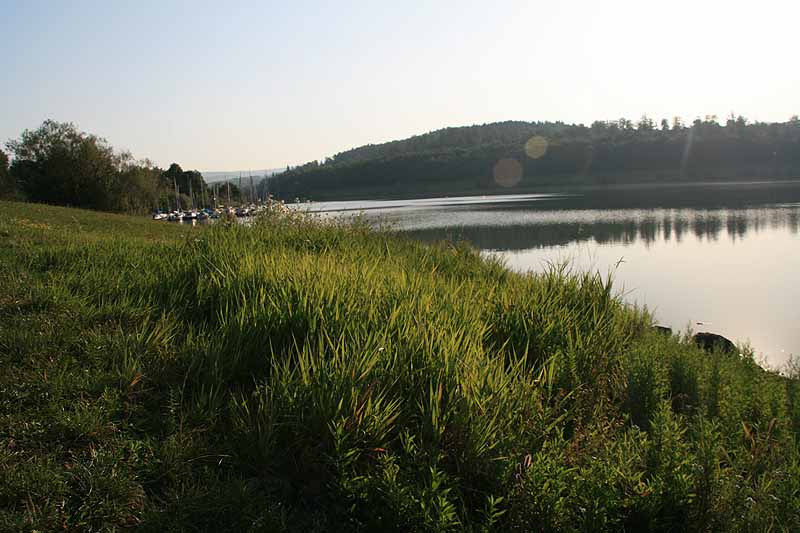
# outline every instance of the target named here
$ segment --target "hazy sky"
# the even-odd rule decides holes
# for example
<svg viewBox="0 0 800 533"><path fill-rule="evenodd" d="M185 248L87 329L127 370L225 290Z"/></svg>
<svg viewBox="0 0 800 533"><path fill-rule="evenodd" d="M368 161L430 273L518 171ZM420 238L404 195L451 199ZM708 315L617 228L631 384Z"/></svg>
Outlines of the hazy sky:
<svg viewBox="0 0 800 533"><path fill-rule="evenodd" d="M106 137L112 145L165 166L175 160L185 168L216 170L278 167L318 159L355 146L401 138L443 127L507 120L556 120L588 124L597 119L681 116L690 121L696 116L738 114L764 121L783 121L800 112L800 69L797 39L800 1L598 1L504 2L499 1L303 2L36 1L0 0L0 142L17 137L24 128L36 128L45 118L74 122L82 129Z"/></svg>

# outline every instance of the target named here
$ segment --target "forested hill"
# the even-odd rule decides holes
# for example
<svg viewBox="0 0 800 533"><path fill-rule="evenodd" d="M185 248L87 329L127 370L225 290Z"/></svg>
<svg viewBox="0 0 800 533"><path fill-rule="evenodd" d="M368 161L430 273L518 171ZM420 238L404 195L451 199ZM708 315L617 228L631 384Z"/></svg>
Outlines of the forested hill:
<svg viewBox="0 0 800 533"><path fill-rule="evenodd" d="M410 197L431 194L465 194L505 191L524 191L546 186L710 180L715 179L780 179L800 177L800 121L796 116L784 123L750 123L743 117L731 117L723 125L712 116L685 126L679 119L657 123L644 116L637 124L629 120L598 121L589 126L550 122L529 122L513 121L472 126L447 128L401 140L355 148L335 155L322 162L315 161L288 170L268 181L269 190L280 197L320 199L369 197Z"/></svg>

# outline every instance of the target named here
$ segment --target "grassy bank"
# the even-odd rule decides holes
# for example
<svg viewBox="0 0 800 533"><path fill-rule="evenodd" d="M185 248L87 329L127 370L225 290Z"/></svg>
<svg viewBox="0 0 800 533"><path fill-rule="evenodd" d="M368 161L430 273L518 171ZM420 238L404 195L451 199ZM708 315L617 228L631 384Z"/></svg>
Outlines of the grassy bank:
<svg viewBox="0 0 800 533"><path fill-rule="evenodd" d="M514 274L465 247L423 245L353 223L332 225L289 214L266 216L251 227L194 228L61 208L0 203L0 490L0 530L109 529L136 526L149 530L398 530L708 530L800 528L800 382L764 371L747 355L705 354L681 339L652 334L646 314L622 306L607 281L557 270L536 277Z"/></svg>

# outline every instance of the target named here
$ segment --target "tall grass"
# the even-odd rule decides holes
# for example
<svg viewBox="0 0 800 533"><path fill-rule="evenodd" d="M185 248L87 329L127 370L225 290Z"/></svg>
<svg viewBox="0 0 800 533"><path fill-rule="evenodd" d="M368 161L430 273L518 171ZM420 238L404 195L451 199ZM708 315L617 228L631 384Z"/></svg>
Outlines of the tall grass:
<svg viewBox="0 0 800 533"><path fill-rule="evenodd" d="M541 275L517 275L461 244L422 245L386 231L374 231L361 221L326 221L295 213L271 212L250 227L223 224L209 228L186 228L74 210L6 203L1 208L11 216L0 223L0 366L0 526L7 529L101 529L138 525L149 529L254 530L417 530L792 529L800 526L797 379L762 370L751 358L701 352L684 339L651 334L648 314L621 304L610 280L557 267Z"/></svg>

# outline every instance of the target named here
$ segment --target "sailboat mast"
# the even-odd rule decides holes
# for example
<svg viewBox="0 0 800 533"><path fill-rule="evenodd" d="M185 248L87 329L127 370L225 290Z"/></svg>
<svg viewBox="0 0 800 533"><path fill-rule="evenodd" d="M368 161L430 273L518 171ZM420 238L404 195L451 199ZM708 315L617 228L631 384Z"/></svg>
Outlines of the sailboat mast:
<svg viewBox="0 0 800 533"><path fill-rule="evenodd" d="M193 194L192 181L193 181L191 175L189 178L189 191L191 203L191 208L193 212L195 208L194 196Z"/></svg>
<svg viewBox="0 0 800 533"><path fill-rule="evenodd" d="M251 203L255 204L255 191L254 186L252 172L249 177L250 177L250 195Z"/></svg>
<svg viewBox="0 0 800 533"><path fill-rule="evenodd" d="M176 211L180 212L181 209L180 206L179 192L176 179L173 175L173 181L175 189L176 199Z"/></svg>

